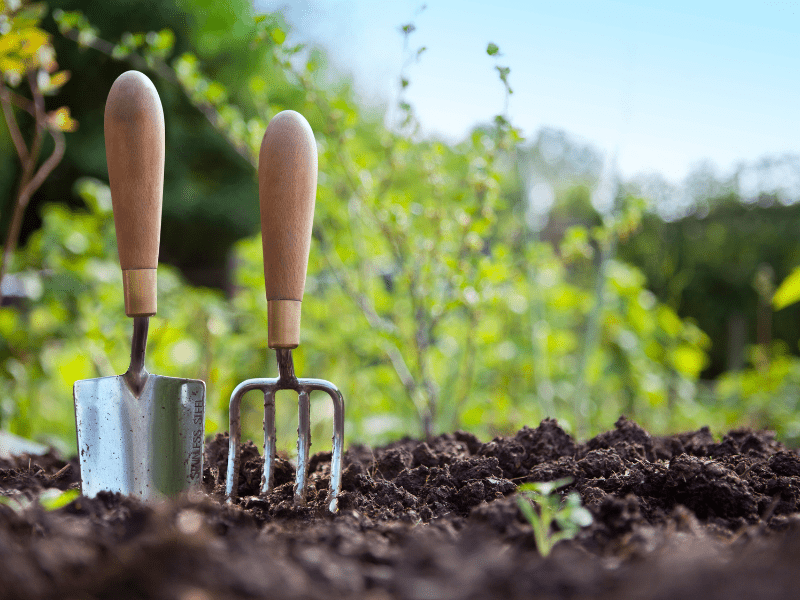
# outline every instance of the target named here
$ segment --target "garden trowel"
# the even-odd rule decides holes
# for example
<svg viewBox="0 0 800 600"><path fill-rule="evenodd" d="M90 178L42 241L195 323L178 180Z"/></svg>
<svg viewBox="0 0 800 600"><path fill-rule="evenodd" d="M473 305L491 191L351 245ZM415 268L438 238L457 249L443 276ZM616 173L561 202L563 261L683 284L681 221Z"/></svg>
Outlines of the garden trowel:
<svg viewBox="0 0 800 600"><path fill-rule="evenodd" d="M130 368L125 374L78 381L73 384L78 447L83 495L91 497L104 490L135 496L143 500L156 500L177 494L200 484L202 474L205 384L201 381L148 374L144 364L149 318L156 313L156 284L164 172L164 119L160 99L152 82L142 73L128 70L114 82L106 103L104 121L106 151L119 255L123 278L125 313L134 319Z"/></svg>

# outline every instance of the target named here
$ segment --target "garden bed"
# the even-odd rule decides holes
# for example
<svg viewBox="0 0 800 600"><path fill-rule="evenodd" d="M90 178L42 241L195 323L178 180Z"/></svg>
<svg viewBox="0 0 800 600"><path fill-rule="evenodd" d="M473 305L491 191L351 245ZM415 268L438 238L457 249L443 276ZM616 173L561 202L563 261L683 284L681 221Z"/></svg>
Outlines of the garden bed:
<svg viewBox="0 0 800 600"><path fill-rule="evenodd" d="M321 453L312 457L309 504L299 508L292 504L293 467L279 458L274 491L267 499L256 497L262 462L253 443L243 445L238 506L222 503L228 438L220 435L207 443L203 496L152 506L114 495L75 499L64 507L49 510L27 500L53 489L65 490L79 486L78 461L65 462L52 454L0 462L0 490L9 500L0 506L0 598L170 598L190 600L225 598L609 598L795 598L800 582L800 455L781 446L769 432L731 431L717 443L707 429L666 437L653 437L631 421L620 419L614 429L579 445L552 421L485 443L463 431L440 436L428 444L408 439L374 450L358 445L347 451L339 513L332 517L324 513L329 454ZM571 540L558 543L546 559L537 552L532 529L518 508L515 490L521 482L554 480L569 476L574 481L561 491L577 490L594 521Z"/></svg>

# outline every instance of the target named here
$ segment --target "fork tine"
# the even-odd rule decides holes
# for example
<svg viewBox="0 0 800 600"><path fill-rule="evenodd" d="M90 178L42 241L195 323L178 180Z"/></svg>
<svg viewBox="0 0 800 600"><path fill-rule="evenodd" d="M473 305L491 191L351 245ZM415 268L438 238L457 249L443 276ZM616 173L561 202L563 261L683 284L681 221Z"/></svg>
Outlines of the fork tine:
<svg viewBox="0 0 800 600"><path fill-rule="evenodd" d="M296 476L295 493L295 503L304 505L307 485L307 476L309 449L311 444L310 437L310 399L308 391L304 390L300 390L298 396L299 419L298 434L298 460Z"/></svg>
<svg viewBox="0 0 800 600"><path fill-rule="evenodd" d="M264 389L264 467L261 482L261 495L265 495L272 491L274 482L274 462L276 454L276 436L275 413L275 391L271 389Z"/></svg>
<svg viewBox="0 0 800 600"><path fill-rule="evenodd" d="M329 512L334 513L338 511L338 497L341 490L342 476L344 433L344 401L338 388L329 382L325 382L327 385L321 389L327 392L333 402L334 410L334 420L329 491L327 499L328 507Z"/></svg>
<svg viewBox="0 0 800 600"><path fill-rule="evenodd" d="M331 397L334 407L334 430L329 491L326 502L329 511L334 514L338 508L338 498L341 488L344 421L344 401L338 388L328 381L316 379L294 379L283 383L278 379L253 379L242 382L233 391L229 406L230 436L226 482L226 494L230 504L239 495L237 486L241 460L240 455L240 441L241 435L240 408L241 400L246 392L257 389L264 393L264 468L262 476L260 494L265 495L274 489L274 475L277 437L275 423L275 395L277 390L290 389L298 392L298 461L295 481L294 502L303 506L307 494L309 454L311 444L310 431L310 392L314 390L324 391Z"/></svg>
<svg viewBox="0 0 800 600"><path fill-rule="evenodd" d="M228 503L232 503L238 495L238 475L240 463L240 436L241 432L240 421L240 406L244 388L241 385L236 388L232 394L229 407L229 445L228 460L226 478L226 494L228 498Z"/></svg>

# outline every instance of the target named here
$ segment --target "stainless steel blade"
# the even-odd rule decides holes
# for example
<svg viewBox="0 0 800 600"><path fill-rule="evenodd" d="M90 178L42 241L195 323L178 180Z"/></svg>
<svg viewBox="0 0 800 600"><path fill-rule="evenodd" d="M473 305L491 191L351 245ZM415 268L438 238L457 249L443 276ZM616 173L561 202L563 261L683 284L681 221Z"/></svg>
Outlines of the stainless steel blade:
<svg viewBox="0 0 800 600"><path fill-rule="evenodd" d="M83 494L92 498L104 490L135 496L146 501L175 496L201 483L203 460L205 382L197 380L167 377L149 374L140 395L135 397L123 375L76 381L74 385L74 397L78 446Z"/></svg>

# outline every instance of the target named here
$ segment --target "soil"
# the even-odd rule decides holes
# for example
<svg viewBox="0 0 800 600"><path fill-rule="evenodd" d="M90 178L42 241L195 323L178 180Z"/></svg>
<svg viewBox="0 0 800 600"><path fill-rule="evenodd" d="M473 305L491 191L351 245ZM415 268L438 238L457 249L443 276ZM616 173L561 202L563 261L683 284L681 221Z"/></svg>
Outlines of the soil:
<svg viewBox="0 0 800 600"><path fill-rule="evenodd" d="M717 442L707 428L668 437L653 437L633 422L621 417L614 428L580 445L551 420L484 443L471 434L457 431L426 442L405 439L379 449L353 445L346 454L340 510L334 517L323 512L331 455L322 452L312 457L308 502L304 507L292 504L293 466L279 458L274 492L264 499L257 495L263 461L253 443L243 444L238 504L226 505L222 493L226 472L227 436L219 435L207 442L203 495L149 506L119 495L103 494L94 499L79 497L60 509L46 510L34 499L49 489L79 489L78 463L51 454L0 461L0 492L9 499L0 505L0 598L46 599L164 598L182 600L244 598L478 599L483 598L720 599L797 598L800 590L800 455L777 442L771 432L736 429ZM594 522L569 540L559 542L545 559L538 553L532 530L518 509L516 489L523 482L550 481L566 477L573 479L558 492L578 491Z"/></svg>

